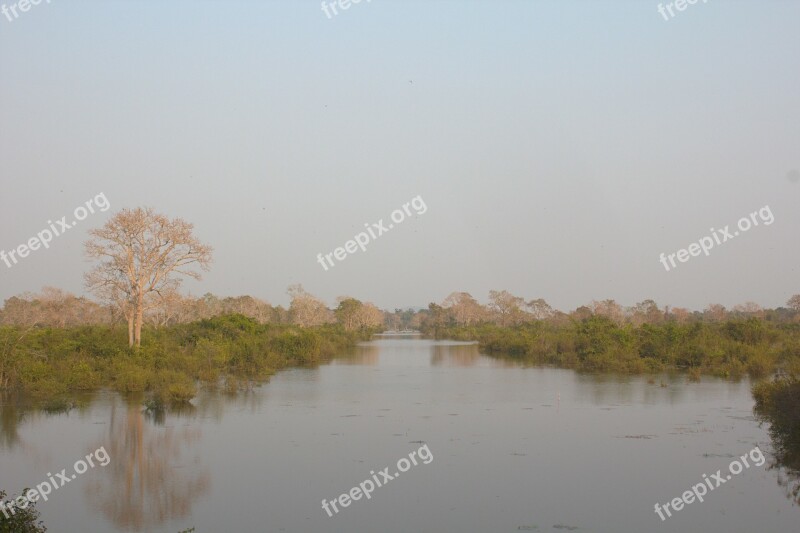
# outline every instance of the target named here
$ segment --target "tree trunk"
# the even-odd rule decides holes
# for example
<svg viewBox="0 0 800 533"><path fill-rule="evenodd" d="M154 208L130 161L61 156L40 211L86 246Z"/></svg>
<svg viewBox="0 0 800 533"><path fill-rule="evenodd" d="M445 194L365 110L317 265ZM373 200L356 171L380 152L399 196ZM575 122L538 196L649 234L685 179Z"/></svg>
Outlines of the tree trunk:
<svg viewBox="0 0 800 533"><path fill-rule="evenodd" d="M135 303L134 316L134 343L136 347L139 347L141 343L141 331L143 320L143 296L142 289L139 288Z"/></svg>
<svg viewBox="0 0 800 533"><path fill-rule="evenodd" d="M129 343L129 347L132 347L134 344L134 325L133 314L131 313L127 318L128 323Z"/></svg>

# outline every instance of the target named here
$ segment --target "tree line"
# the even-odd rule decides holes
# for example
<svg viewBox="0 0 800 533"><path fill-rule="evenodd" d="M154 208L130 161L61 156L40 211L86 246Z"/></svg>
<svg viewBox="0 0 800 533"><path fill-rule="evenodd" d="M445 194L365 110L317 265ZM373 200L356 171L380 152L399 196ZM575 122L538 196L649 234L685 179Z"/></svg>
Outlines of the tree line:
<svg viewBox="0 0 800 533"><path fill-rule="evenodd" d="M307 327L338 323L347 330L373 328L434 330L444 327L492 324L504 327L542 321L560 324L602 315L617 324L656 324L672 321L683 323L700 320L718 322L733 317L750 317L784 321L796 318L800 307L800 294L787 301L788 308L765 310L751 301L729 310L716 303L699 312L678 307L661 309L653 300L645 300L630 307L624 307L612 300L594 301L569 313L558 311L541 298L529 300L504 290L490 290L487 305L482 305L468 292L453 292L440 303L429 303L428 308L382 311L372 304L347 296L340 297L333 309L298 285L287 288L291 301L288 309L248 296L220 298L209 293L199 298L181 294L180 288L184 278L199 279L211 266L213 249L195 238L192 224L180 218L171 219L147 207L119 211L103 227L90 230L84 251L94 265L85 275L85 285L100 301L96 302L53 288L44 288L40 294L24 294L6 300L0 313L0 325L65 327L93 324L127 324L129 346L140 346L142 326L166 327L233 313L244 315L262 323L292 324Z"/></svg>
<svg viewBox="0 0 800 533"><path fill-rule="evenodd" d="M142 323L155 328L186 324L213 317L235 314L246 316L261 324L290 324L307 327L339 323L348 331L382 327L385 320L384 312L371 303L347 296L338 297L336 307L330 309L324 301L306 292L301 285L292 285L288 291L292 299L289 307L273 306L267 302L249 295L223 298L210 293L197 297L171 292L159 298L143 312ZM45 287L38 293L25 293L6 299L0 310L0 326L65 328L92 325L104 325L115 326L127 323L127 318L120 311L118 306L78 296L55 287Z"/></svg>
<svg viewBox="0 0 800 533"><path fill-rule="evenodd" d="M171 292L160 297L143 312L143 324L155 327L165 327L230 314L238 314L251 318L259 323L290 324L307 327L339 323L347 330L382 327L390 330L413 329L434 332L437 328L491 324L505 327L543 321L554 324L565 324L595 316L605 317L617 324L659 324L671 322L682 324L697 322L719 323L734 319L758 318L771 322L787 323L800 321L800 295L791 296L785 307L766 309L750 302L728 309L719 304L711 304L701 311L693 311L679 307L660 307L652 300L646 300L626 308L613 300L593 301L568 313L553 309L544 299L528 300L505 291L490 291L487 305L481 304L467 292L453 292L440 303L430 303L427 308L382 310L373 304L346 295L337 298L335 307L330 307L321 299L305 291L301 284L288 287L290 302L289 308L273 305L254 296L220 297L208 292L200 297ZM64 328L87 325L114 325L126 323L126 318L115 305L99 302L52 287L45 287L38 293L25 293L8 298L0 309L0 325L24 327L41 326Z"/></svg>

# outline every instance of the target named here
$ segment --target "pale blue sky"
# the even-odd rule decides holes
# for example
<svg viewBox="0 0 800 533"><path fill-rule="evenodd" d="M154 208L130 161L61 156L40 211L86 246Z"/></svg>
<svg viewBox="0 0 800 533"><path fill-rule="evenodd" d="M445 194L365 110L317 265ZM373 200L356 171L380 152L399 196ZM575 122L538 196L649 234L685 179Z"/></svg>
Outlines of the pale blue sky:
<svg viewBox="0 0 800 533"><path fill-rule="evenodd" d="M800 164L800 2L708 0L663 21L655 1L374 1L355 5L329 21L316 1L54 1L33 7L11 23L0 15L0 250L10 250L96 194L104 192L113 209L91 217L10 269L0 262L0 299L49 284L82 294L86 229L99 226L122 207L148 206L195 223L197 237L215 248L215 264L202 282L185 284L193 294L251 295L286 305L286 286L297 283L331 303L346 293L388 308L423 305L464 289L484 302L489 289L503 289L568 310L594 299L614 298L626 306L650 297L663 304L701 308L713 301L731 305L751 300L773 308L800 291L798 242L800 186L785 177ZM767 204L776 220L666 273L658 259ZM401 225L327 272L315 260L419 194L429 211Z"/></svg>

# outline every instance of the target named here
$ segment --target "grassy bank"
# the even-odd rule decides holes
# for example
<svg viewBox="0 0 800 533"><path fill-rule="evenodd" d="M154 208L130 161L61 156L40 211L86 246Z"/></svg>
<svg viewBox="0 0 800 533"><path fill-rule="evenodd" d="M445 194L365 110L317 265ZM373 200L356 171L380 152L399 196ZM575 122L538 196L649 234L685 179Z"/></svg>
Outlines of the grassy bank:
<svg viewBox="0 0 800 533"><path fill-rule="evenodd" d="M107 388L122 392L144 392L150 403L159 404L186 402L196 394L198 386L219 387L232 391L263 381L280 369L293 366L312 366L326 361L339 352L370 336L371 331L347 332L340 326L331 325L308 328L289 325L262 324L241 315L225 315L192 323L148 330L140 349L132 349L127 346L127 329L107 326L88 326L68 328L36 328L27 330L11 327L0 328L0 387L7 392L23 394L53 404L65 402L70 393Z"/></svg>
<svg viewBox="0 0 800 533"><path fill-rule="evenodd" d="M593 316L582 320L573 320L559 324L541 321L506 327L489 324L470 326L446 326L428 330L427 334L436 338L478 341L482 351L490 355L504 355L532 364L546 364L586 371L605 371L639 373L684 370L695 376L710 374L723 377L736 377L748 374L755 377L766 376L800 358L800 323L773 324L756 318L732 320L717 323L699 322L684 324L673 322L640 325L618 324L604 316Z"/></svg>

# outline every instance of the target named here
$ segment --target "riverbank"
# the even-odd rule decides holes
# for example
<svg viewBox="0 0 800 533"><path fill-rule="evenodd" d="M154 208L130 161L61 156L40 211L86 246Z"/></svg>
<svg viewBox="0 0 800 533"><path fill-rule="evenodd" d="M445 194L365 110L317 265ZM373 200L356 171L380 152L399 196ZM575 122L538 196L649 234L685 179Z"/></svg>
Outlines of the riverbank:
<svg viewBox="0 0 800 533"><path fill-rule="evenodd" d="M629 323L619 324L603 316L593 316L586 319L558 323L540 321L505 327L492 324L469 326L441 326L423 331L432 338L477 341L482 351L489 355L506 356L532 364L542 364L593 372L653 373L673 370L686 371L690 377L698 378L703 374L732 378L748 375L757 378L768 376L777 370L796 364L800 359L800 323L772 323L756 318L711 322L644 324L637 326Z"/></svg>
<svg viewBox="0 0 800 533"><path fill-rule="evenodd" d="M149 406L185 403L195 396L198 386L236 391L266 380L280 369L297 366L313 366L327 361L336 354L371 336L374 330L348 331L337 325L306 327L282 324L261 324L242 315L224 315L196 322L149 330L139 349L127 347L127 331L124 327L86 326L67 328L0 328L0 389L8 394L23 394L41 401L45 407L57 408L67 404L70 393L108 388L120 392L143 393Z"/></svg>

